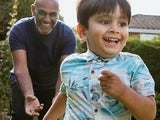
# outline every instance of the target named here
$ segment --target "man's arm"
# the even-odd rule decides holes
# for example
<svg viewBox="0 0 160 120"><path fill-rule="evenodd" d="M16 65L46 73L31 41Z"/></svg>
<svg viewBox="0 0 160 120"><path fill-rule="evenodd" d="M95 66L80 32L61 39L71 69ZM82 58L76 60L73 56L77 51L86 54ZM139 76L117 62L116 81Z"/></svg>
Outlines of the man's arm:
<svg viewBox="0 0 160 120"><path fill-rule="evenodd" d="M24 50L16 50L12 52L14 67L14 73L16 77L17 82L25 98L28 96L34 96L34 94L31 80L28 69L27 64L26 51Z"/></svg>
<svg viewBox="0 0 160 120"><path fill-rule="evenodd" d="M27 61L26 52L25 50L16 50L12 52L14 68L14 74L15 74L18 85L20 88L24 96L25 100L24 103L25 101L25 110L27 114L31 116L35 115L39 115L38 111L39 112L42 108L43 110L43 105L40 105L39 101L38 100L34 95L34 93L31 79L29 73L27 65Z"/></svg>
<svg viewBox="0 0 160 120"><path fill-rule="evenodd" d="M58 79L56 85L56 90L55 94L56 92L55 96L58 95L59 91L59 90L61 83L60 73L58 73ZM63 55L62 57L61 55L60 63L62 63L62 61L69 55Z"/></svg>

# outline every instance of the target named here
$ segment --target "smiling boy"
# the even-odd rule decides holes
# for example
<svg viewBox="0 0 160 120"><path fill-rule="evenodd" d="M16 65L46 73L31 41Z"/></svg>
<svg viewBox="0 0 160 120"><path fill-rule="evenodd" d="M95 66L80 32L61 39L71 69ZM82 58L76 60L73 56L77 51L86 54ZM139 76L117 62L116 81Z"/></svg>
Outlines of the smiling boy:
<svg viewBox="0 0 160 120"><path fill-rule="evenodd" d="M63 62L61 66L61 76L62 84L61 89L59 95L52 105L50 109L45 116L44 120L56 120L60 114L65 112L64 120L131 120L131 116L133 116L138 120L154 120L156 113L156 105L154 97L155 93L154 88L154 81L147 67L141 58L137 55L130 53L126 52L122 52L122 50L126 44L128 37L128 29L130 21L131 15L131 9L129 3L125 0L79 0L77 8L77 13L78 25L77 30L81 40L86 41L88 49L86 53L78 54L73 54L66 58ZM66 104L66 108L64 107Z"/></svg>

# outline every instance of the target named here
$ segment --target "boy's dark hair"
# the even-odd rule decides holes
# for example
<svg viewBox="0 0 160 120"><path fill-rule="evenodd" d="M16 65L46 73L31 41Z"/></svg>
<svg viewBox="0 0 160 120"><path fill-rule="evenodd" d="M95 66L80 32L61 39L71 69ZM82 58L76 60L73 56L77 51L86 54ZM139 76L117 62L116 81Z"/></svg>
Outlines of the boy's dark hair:
<svg viewBox="0 0 160 120"><path fill-rule="evenodd" d="M119 5L122 13L128 20L128 24L130 23L131 13L131 9L130 5L127 0L78 0L77 7L77 22L79 23L87 28L88 28L88 22L89 18L95 14L105 13L109 14L110 12L114 12L115 9L117 5Z"/></svg>

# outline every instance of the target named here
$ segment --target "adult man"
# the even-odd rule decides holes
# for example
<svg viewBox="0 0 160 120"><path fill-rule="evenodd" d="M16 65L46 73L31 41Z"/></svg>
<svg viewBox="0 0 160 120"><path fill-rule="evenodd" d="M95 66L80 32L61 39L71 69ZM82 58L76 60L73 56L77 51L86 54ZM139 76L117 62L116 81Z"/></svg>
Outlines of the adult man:
<svg viewBox="0 0 160 120"><path fill-rule="evenodd" d="M39 120L41 120L46 112L50 106L52 102L52 100L56 93L56 90L58 90L60 83L58 78L59 66L60 62L68 55L74 53L75 49L76 43L75 37L72 30L65 24L58 20L59 12L59 5L57 0L35 0L34 4L31 5L32 17L24 18L18 21L12 28L10 32L9 39L10 46L12 53L14 66L12 70L10 75L12 95L12 120L31 120L35 116L39 115Z"/></svg>

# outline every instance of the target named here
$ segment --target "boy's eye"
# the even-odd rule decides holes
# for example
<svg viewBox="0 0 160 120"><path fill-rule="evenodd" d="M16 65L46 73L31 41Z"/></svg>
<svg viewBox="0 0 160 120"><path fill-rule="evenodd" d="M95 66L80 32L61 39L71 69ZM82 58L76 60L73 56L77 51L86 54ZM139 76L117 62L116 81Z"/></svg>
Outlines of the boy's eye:
<svg viewBox="0 0 160 120"><path fill-rule="evenodd" d="M126 27L128 24L125 22L121 22L119 25L122 27Z"/></svg>
<svg viewBox="0 0 160 120"><path fill-rule="evenodd" d="M108 20L102 20L101 23L104 24L109 24L111 22Z"/></svg>

